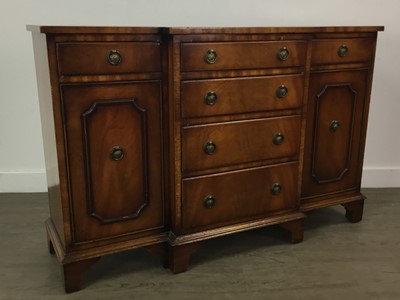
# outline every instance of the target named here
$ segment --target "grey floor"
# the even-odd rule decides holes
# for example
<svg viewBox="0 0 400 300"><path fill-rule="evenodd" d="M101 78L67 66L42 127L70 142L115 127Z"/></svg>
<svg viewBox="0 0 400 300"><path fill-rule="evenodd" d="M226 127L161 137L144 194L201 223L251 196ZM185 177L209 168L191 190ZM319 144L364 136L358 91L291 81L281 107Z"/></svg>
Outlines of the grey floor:
<svg viewBox="0 0 400 300"><path fill-rule="evenodd" d="M352 225L345 220L343 208L339 206L320 210L310 215L306 223L305 239L303 243L293 245L287 242L287 238L281 229L273 226L208 241L193 255L189 271L175 276L160 266L158 258L141 249L103 257L87 274L82 291L68 295L64 293L60 271L55 257L48 254L45 239L44 221L48 215L46 194L0 194L0 299L166 299L291 299L400 299L400 189L364 189L364 193L367 197L363 222Z"/></svg>

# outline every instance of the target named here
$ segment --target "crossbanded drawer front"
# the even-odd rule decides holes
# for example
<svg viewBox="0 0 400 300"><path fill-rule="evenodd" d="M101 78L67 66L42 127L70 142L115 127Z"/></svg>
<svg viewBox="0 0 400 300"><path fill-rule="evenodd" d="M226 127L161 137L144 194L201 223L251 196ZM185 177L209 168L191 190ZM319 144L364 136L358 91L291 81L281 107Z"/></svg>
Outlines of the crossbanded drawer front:
<svg viewBox="0 0 400 300"><path fill-rule="evenodd" d="M214 168L242 163L259 161L277 158L297 156L299 151L301 122L301 116L289 116L285 117L270 118L202 125L184 127L182 135L182 168L184 172Z"/></svg>
<svg viewBox="0 0 400 300"><path fill-rule="evenodd" d="M229 70L252 69L291 67L304 66L306 59L306 53L307 45L305 41L274 41L270 42L231 42L209 43L183 43L181 47L181 71Z"/></svg>
<svg viewBox="0 0 400 300"><path fill-rule="evenodd" d="M298 75L238 78L230 79L221 79L188 81L182 82L182 116L185 118L232 114L257 112L258 111L279 110L297 108L301 106L303 98L304 75L299 74Z"/></svg>
<svg viewBox="0 0 400 300"><path fill-rule="evenodd" d="M298 164L295 162L292 163L235 171L187 179L183 180L183 198L182 202L183 216L183 224L184 230L189 230L198 227L208 227L232 224L247 218L265 215L269 213L296 209L298 204L296 194Z"/></svg>
<svg viewBox="0 0 400 300"><path fill-rule="evenodd" d="M314 40L312 43L312 53L311 64L347 63L364 62L368 62L372 59L373 55L374 43L374 39L364 38L366 39L344 39Z"/></svg>
<svg viewBox="0 0 400 300"><path fill-rule="evenodd" d="M57 45L57 54L59 75L83 75L106 74L129 73L152 72L158 72L161 70L160 59L160 44L157 42L90 42L82 43L61 43Z"/></svg>

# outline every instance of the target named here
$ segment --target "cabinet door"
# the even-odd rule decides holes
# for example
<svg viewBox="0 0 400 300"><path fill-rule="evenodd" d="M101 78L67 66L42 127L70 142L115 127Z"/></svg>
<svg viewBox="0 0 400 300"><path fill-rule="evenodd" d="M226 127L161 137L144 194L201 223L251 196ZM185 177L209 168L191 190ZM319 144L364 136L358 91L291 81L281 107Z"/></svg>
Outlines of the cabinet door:
<svg viewBox="0 0 400 300"><path fill-rule="evenodd" d="M141 234L162 230L163 223L161 136L161 119L160 82L137 83L86 85L70 85L62 87L63 108L68 156L70 201L73 224L73 239L75 243L112 237L135 232Z"/></svg>
<svg viewBox="0 0 400 300"><path fill-rule="evenodd" d="M310 81L307 117L307 122L302 189L302 198L308 198L320 195L338 192L355 188L359 188L361 169L360 155L364 146L365 138L362 134L362 129L366 122L366 118L363 113L365 105L366 86L368 70L359 71L342 71L311 74Z"/></svg>

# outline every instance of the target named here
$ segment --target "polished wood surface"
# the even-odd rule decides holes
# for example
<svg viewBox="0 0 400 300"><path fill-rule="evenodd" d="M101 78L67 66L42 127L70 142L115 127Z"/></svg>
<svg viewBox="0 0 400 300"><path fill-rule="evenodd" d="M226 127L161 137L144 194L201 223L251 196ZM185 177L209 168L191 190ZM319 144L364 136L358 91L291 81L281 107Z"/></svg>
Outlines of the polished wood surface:
<svg viewBox="0 0 400 300"><path fill-rule="evenodd" d="M182 218L183 226L183 230L187 232L200 231L198 229L211 228L252 218L253 219L261 218L269 213L278 213L279 211L292 210L296 209L299 204L296 198L297 169L298 167L297 163L287 163L289 164L275 165L216 174L205 176L183 179L183 193L182 202L183 214ZM211 207L206 207L205 202L207 197L211 197L215 200ZM275 194L273 191L274 184L278 184L281 190Z"/></svg>
<svg viewBox="0 0 400 300"><path fill-rule="evenodd" d="M277 110L298 108L302 105L304 78L303 74L297 74L293 75L273 76L243 77L217 80L213 79L186 81L182 82L182 118L224 115L255 112L260 111L273 111ZM211 92L215 94L216 100L214 104L207 104L205 97ZM287 94L282 97L277 96L277 91L282 86L287 89Z"/></svg>
<svg viewBox="0 0 400 300"><path fill-rule="evenodd" d="M363 110L366 103L365 84L368 74L366 70L358 71L342 71L311 74L310 83L307 128L307 136L306 140L302 195L306 197L358 187L359 183L357 179L359 166L358 159L360 148L364 146L358 142L361 138L361 129L363 125ZM333 121L339 122L339 128L333 132L330 127Z"/></svg>
<svg viewBox="0 0 400 300"><path fill-rule="evenodd" d="M157 41L152 43L128 42L123 43L117 42L93 42L87 43L82 42L78 43L61 43L57 44L58 69L60 75L106 74L125 73L157 72L161 70L160 53L160 45ZM121 58L120 62L115 65L111 64L106 58L110 51L117 51Z"/></svg>
<svg viewBox="0 0 400 300"><path fill-rule="evenodd" d="M363 62L369 62L373 56L374 50L374 38L369 38L359 39L355 38L351 39L341 38L342 39L324 40L313 40L312 44L313 50L312 60L311 63L314 64L329 64L340 63ZM338 55L339 48L343 46L347 47L348 51L343 57Z"/></svg>
<svg viewBox="0 0 400 300"><path fill-rule="evenodd" d="M185 174L193 171L225 166L230 166L235 164L265 160L286 157L296 157L299 152L300 134L301 120L299 116L282 117L244 121L221 123L184 127L182 131L182 169ZM206 153L205 148L206 142L212 142L216 147L215 151L211 154ZM279 134L284 138L281 144L274 143L274 140Z"/></svg>
<svg viewBox="0 0 400 300"><path fill-rule="evenodd" d="M305 27L167 27L124 27L88 26L51 26L30 25L26 26L29 31L51 34L152 34L162 32L162 33L177 34L247 34L263 34L286 33L354 33L375 32L384 30L384 26L339 26Z"/></svg>
<svg viewBox="0 0 400 300"><path fill-rule="evenodd" d="M33 33L49 189L50 218L46 223L49 251L55 253L62 267L66 292L73 292L80 288L81 278L91 265L104 255L141 247L160 255L162 263L176 273L185 271L193 253L205 240L256 228L277 224L290 233L290 240L295 243L303 240L305 212L333 205L343 205L349 222L359 222L363 215L364 196L360 192L360 185L377 33L384 27L304 27L230 28L192 28L28 26Z"/></svg>
<svg viewBox="0 0 400 300"><path fill-rule="evenodd" d="M181 65L182 71L222 70L227 69L233 70L238 69L257 69L287 67L301 66L305 63L306 41L275 41L273 42L257 42L223 43L183 43L181 51ZM215 63L210 64L204 62L204 57L208 50L213 50L218 54ZM278 53L281 48L287 48L289 52L289 57L285 60L279 60Z"/></svg>
<svg viewBox="0 0 400 300"><path fill-rule="evenodd" d="M88 85L70 85L62 87L62 97L64 116L68 145L71 193L70 197L73 204L74 242L82 242L145 230L153 230L164 226L163 214L162 175L160 168L161 162L161 111L160 86L159 82L135 83ZM113 160L110 151L118 145L124 153L122 159L117 161Z"/></svg>

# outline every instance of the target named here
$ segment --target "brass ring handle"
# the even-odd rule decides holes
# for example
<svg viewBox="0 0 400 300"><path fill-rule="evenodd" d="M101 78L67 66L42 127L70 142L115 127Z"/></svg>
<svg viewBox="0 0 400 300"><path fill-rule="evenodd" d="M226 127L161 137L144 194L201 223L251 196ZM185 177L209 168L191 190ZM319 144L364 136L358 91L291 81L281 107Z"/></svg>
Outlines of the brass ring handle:
<svg viewBox="0 0 400 300"><path fill-rule="evenodd" d="M215 104L217 100L217 96L215 92L211 91L209 91L205 96L205 103L208 105L213 105Z"/></svg>
<svg viewBox="0 0 400 300"><path fill-rule="evenodd" d="M288 59L289 55L289 50L285 47L283 47L279 49L278 54L278 58L282 61L284 61Z"/></svg>
<svg viewBox="0 0 400 300"><path fill-rule="evenodd" d="M204 145L203 149L206 154L211 155L215 153L217 147L216 144L211 141L206 141L208 142Z"/></svg>
<svg viewBox="0 0 400 300"><path fill-rule="evenodd" d="M209 50L205 53L204 58L205 62L209 64L214 64L216 62L217 58L217 54L215 50L211 49Z"/></svg>
<svg viewBox="0 0 400 300"><path fill-rule="evenodd" d="M288 95L288 90L286 86L285 85L281 85L277 88L276 93L276 94L278 98L282 98L286 97L287 93Z"/></svg>
<svg viewBox="0 0 400 300"><path fill-rule="evenodd" d="M115 146L110 149L110 155L112 160L117 161L121 160L124 156L124 152L122 148L118 146Z"/></svg>
<svg viewBox="0 0 400 300"><path fill-rule="evenodd" d="M348 53L349 50L347 46L345 45L341 45L338 49L338 56L341 57L345 57Z"/></svg>
<svg viewBox="0 0 400 300"><path fill-rule="evenodd" d="M340 125L339 121L335 120L333 120L330 125L329 127L330 131L334 133L335 132L339 129Z"/></svg>
<svg viewBox="0 0 400 300"><path fill-rule="evenodd" d="M284 141L284 135L282 133L278 133L274 136L273 141L273 143L276 145L281 145Z"/></svg>
<svg viewBox="0 0 400 300"><path fill-rule="evenodd" d="M271 193L272 195L276 195L280 194L282 190L282 186L278 183L274 183L271 187Z"/></svg>
<svg viewBox="0 0 400 300"><path fill-rule="evenodd" d="M119 51L115 50L109 50L107 53L107 59L110 64L114 66L115 66L120 64L122 60L122 56Z"/></svg>
<svg viewBox="0 0 400 300"><path fill-rule="evenodd" d="M212 208L215 204L215 198L213 196L209 195L210 196L206 196L203 201L203 205L207 208Z"/></svg>

